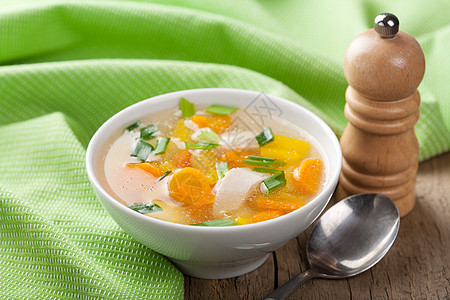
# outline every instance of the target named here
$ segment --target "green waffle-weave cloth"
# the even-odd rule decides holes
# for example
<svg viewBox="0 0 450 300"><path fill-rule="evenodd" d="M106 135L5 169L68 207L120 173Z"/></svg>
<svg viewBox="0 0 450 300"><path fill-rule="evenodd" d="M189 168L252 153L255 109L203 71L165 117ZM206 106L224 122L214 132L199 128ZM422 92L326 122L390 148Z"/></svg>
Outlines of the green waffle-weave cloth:
<svg viewBox="0 0 450 300"><path fill-rule="evenodd" d="M421 117L415 128L419 140L421 161L450 150L450 84L450 2L439 0L400 1L270 0L221 0L207 1L185 0L123 1L0 1L0 299L183 299L183 275L164 257L140 244L126 233L110 218L96 199L85 172L85 151L90 138L99 126L112 115L131 104L156 95L184 89L219 87L249 89L283 97L309 108L326 121L339 136L347 124L343 111L347 84L342 69L342 60L346 47L357 34L371 27L375 16L383 12L393 12L400 20L400 28L414 36L422 46L427 61L426 73L419 90L422 96Z"/></svg>

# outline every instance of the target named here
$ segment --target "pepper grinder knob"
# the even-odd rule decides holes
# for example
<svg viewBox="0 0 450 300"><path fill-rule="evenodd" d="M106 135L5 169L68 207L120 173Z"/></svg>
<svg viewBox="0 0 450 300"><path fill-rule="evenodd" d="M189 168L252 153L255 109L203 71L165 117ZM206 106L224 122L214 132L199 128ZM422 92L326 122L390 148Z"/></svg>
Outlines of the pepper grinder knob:
<svg viewBox="0 0 450 300"><path fill-rule="evenodd" d="M383 38L392 38L396 35L399 30L399 22L398 18L394 15L390 13L382 13L377 16L374 20L374 30Z"/></svg>

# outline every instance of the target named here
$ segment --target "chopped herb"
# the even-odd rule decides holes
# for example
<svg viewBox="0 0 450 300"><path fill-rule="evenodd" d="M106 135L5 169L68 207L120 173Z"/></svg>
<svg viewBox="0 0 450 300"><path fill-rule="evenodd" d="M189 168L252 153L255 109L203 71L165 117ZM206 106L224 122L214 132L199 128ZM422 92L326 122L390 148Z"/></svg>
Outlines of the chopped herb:
<svg viewBox="0 0 450 300"><path fill-rule="evenodd" d="M142 214L146 214L158 211L161 211L162 209L159 205L150 202L150 203L135 204L129 206L127 207Z"/></svg>
<svg viewBox="0 0 450 300"><path fill-rule="evenodd" d="M203 128L195 132L194 134L198 139L199 140L208 142L213 143L217 143L220 141L220 137L211 129L208 127L204 128Z"/></svg>
<svg viewBox="0 0 450 300"><path fill-rule="evenodd" d="M284 161L277 159L265 157L255 156L248 156L244 161L243 159L243 163L262 167L278 167L282 166L286 164Z"/></svg>
<svg viewBox="0 0 450 300"><path fill-rule="evenodd" d="M228 163L226 162L216 162L216 171L219 179L223 178L225 175L229 170Z"/></svg>
<svg viewBox="0 0 450 300"><path fill-rule="evenodd" d="M164 153L167 147L170 140L170 138L166 138L165 137L158 139L158 141L156 143L155 148L152 154L160 154Z"/></svg>
<svg viewBox="0 0 450 300"><path fill-rule="evenodd" d="M141 139L139 139L135 145L131 154L131 156L136 157L142 160L142 161L146 161L147 159L154 149L152 145L148 143Z"/></svg>
<svg viewBox="0 0 450 300"><path fill-rule="evenodd" d="M272 131L270 127L266 127L258 136L257 134L256 139L260 147L265 145L270 142L274 140L274 137Z"/></svg>
<svg viewBox="0 0 450 300"><path fill-rule="evenodd" d="M252 169L253 171L263 173L269 173L273 174L278 172L280 171L276 169L264 168L262 168L256 167Z"/></svg>
<svg viewBox="0 0 450 300"><path fill-rule="evenodd" d="M141 123L139 120L137 121L126 128L126 130L130 132L131 131L137 128L141 125Z"/></svg>
<svg viewBox="0 0 450 300"><path fill-rule="evenodd" d="M152 124L141 129L140 134L140 138L146 140L152 139L153 138L157 136L158 128L157 124Z"/></svg>
<svg viewBox="0 0 450 300"><path fill-rule="evenodd" d="M281 171L264 180L261 185L264 187L261 189L265 191L262 191L266 194L270 193L272 191L276 188L280 186L285 184L286 182L284 171Z"/></svg>
<svg viewBox="0 0 450 300"><path fill-rule="evenodd" d="M167 171L160 177L155 181L158 182L162 180L166 177L172 172L170 171L171 170Z"/></svg>
<svg viewBox="0 0 450 300"><path fill-rule="evenodd" d="M180 102L179 104L182 114L182 115L184 118L188 118L192 117L195 113L195 108L194 104L190 102L184 98L180 98Z"/></svg>
<svg viewBox="0 0 450 300"><path fill-rule="evenodd" d="M228 115L232 113L237 110L237 108L228 106L216 105L212 105L205 109L205 112L214 114L223 115Z"/></svg>
<svg viewBox="0 0 450 300"><path fill-rule="evenodd" d="M209 150L218 146L219 146L219 144L204 142L201 141L197 143L187 142L185 142L185 144L187 149L200 149Z"/></svg>
<svg viewBox="0 0 450 300"><path fill-rule="evenodd" d="M231 226L238 225L238 223L236 221L228 219L216 219L218 220L214 220L200 223L192 224L190 225L195 226Z"/></svg>

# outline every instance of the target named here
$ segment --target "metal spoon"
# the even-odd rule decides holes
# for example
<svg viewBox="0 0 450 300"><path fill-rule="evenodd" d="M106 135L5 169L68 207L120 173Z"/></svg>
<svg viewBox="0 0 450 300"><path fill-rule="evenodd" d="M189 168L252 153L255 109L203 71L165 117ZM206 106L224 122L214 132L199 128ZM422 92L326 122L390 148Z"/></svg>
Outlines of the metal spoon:
<svg viewBox="0 0 450 300"><path fill-rule="evenodd" d="M285 299L290 295L304 282L309 279L318 277L336 279L347 278L361 273L369 269L382 259L395 241L399 229L400 219L398 209L390 198L380 194L357 194L349 197L339 202L326 211L313 228L307 243L307 253L310 269L294 277L267 296L264 300L278 300Z"/></svg>

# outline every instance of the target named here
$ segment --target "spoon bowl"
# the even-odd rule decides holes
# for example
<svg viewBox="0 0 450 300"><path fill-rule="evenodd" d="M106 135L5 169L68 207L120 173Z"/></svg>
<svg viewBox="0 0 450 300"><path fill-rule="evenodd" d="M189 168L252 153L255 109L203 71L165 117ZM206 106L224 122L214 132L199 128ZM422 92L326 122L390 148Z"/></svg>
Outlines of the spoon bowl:
<svg viewBox="0 0 450 300"><path fill-rule="evenodd" d="M307 246L307 255L310 266L309 270L294 277L265 298L267 300L274 299L278 300L285 299L300 285L308 279L317 277L337 279L351 277L366 271L383 258L395 241L400 225L400 216L397 208L391 199L381 194L369 193L350 196L334 205L323 214L314 227L308 239Z"/></svg>

